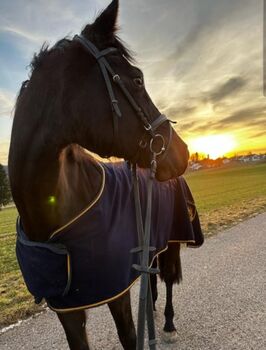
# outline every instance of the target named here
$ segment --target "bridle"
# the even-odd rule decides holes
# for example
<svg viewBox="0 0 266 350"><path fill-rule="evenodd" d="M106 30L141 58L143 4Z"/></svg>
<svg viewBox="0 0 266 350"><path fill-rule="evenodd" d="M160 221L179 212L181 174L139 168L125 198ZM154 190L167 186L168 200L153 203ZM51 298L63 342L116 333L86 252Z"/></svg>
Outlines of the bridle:
<svg viewBox="0 0 266 350"><path fill-rule="evenodd" d="M150 246L151 211L152 205L152 189L157 167L157 162L163 160L167 155L172 138L172 129L170 122L165 115L160 114L154 121L150 122L142 109L136 102L126 87L119 75L115 73L104 56L117 51L117 48L112 47L99 51L97 47L89 40L81 35L76 35L73 40L79 42L97 61L99 65L104 79L111 103L113 115L114 143L118 141L118 126L119 120L122 116L118 101L115 96L111 80L118 85L121 90L143 125L145 132L149 134L150 138L150 143L144 142L142 138L139 142L139 151L144 148L149 144L149 149L151 154L150 171L150 175L147 181L147 203L145 220L145 224L143 225L141 204L140 199L138 180L136 165L136 161L129 160L131 164L133 180L134 196L138 237L138 246L130 252L134 254L139 253L139 264L134 264L132 267L141 273L141 282L139 300L138 322L137 333L137 350L143 350L144 346L145 319L147 321L149 340L149 346L151 350L156 350L155 328L153 314L153 310L151 294L151 288L149 280L149 274L154 273L158 273L159 269L153 269L149 267L149 256L151 251L155 251L156 248ZM169 136L167 144L165 144L165 138L159 133L155 131L165 122L168 122L169 128ZM138 156L137 154L132 158L137 160Z"/></svg>
<svg viewBox="0 0 266 350"><path fill-rule="evenodd" d="M137 103L126 87L123 81L117 73L116 74L106 59L107 55L118 51L118 49L114 47L107 48L101 51L89 40L82 35L75 35L73 40L78 42L95 58L99 65L108 93L111 103L113 115L113 123L114 137L113 146L119 141L118 136L119 120L122 116L118 100L116 99L111 80L117 85L121 90L138 117L142 124L145 132L149 134L150 138L149 144L141 138L139 142L139 148L136 154L130 160L131 163L135 163L140 150L146 148L148 144L152 155L152 162L155 167L155 173L156 171L157 159L160 155L159 161L162 161L167 155L172 138L172 129L170 122L164 114L160 114L154 121L150 122L141 107ZM168 122L169 126L169 135L167 145L163 135L155 131L165 122ZM112 156L112 146L110 154L105 156Z"/></svg>

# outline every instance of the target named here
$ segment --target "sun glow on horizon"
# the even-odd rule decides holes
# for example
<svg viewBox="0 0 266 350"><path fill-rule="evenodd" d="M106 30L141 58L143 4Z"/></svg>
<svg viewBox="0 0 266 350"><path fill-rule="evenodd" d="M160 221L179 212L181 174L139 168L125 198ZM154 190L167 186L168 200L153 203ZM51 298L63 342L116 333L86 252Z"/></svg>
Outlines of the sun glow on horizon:
<svg viewBox="0 0 266 350"><path fill-rule="evenodd" d="M190 153L196 153L194 152L202 153L209 156L210 158L215 159L223 156L233 151L236 147L237 143L234 136L230 134L223 134L219 135L210 135L197 138L190 140L189 145Z"/></svg>

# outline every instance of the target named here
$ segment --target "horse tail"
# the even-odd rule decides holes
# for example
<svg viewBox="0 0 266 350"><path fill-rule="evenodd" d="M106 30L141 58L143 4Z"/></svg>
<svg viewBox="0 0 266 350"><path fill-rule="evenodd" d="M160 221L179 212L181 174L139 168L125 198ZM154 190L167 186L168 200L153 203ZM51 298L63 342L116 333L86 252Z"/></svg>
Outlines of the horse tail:
<svg viewBox="0 0 266 350"><path fill-rule="evenodd" d="M161 280L166 282L179 284L182 280L182 270L180 254L180 243L175 242L173 243L169 243L168 249L160 254L158 260L159 261L160 275Z"/></svg>

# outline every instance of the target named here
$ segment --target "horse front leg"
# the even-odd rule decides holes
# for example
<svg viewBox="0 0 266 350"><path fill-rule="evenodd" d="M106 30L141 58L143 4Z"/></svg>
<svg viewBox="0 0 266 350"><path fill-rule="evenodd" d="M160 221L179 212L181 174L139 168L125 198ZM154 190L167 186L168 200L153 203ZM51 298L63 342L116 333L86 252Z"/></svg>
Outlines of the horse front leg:
<svg viewBox="0 0 266 350"><path fill-rule="evenodd" d="M75 311L64 313L56 313L64 329L70 349L73 350L89 350L89 346L87 338L86 329L86 315L84 310L79 311Z"/></svg>
<svg viewBox="0 0 266 350"><path fill-rule="evenodd" d="M113 301L108 304L110 310L116 325L119 338L122 345L125 350L136 350L136 334L135 327L133 322L132 315L130 300L130 293L129 291L117 299Z"/></svg>
<svg viewBox="0 0 266 350"><path fill-rule="evenodd" d="M166 251L162 253L159 257L160 275L161 279L165 282L166 288L166 304L164 313L165 317L165 322L163 330L164 330L163 337L166 342L172 343L177 341L177 334L174 322L173 294L173 283L180 283L182 279L182 273L180 255L180 243L171 243Z"/></svg>

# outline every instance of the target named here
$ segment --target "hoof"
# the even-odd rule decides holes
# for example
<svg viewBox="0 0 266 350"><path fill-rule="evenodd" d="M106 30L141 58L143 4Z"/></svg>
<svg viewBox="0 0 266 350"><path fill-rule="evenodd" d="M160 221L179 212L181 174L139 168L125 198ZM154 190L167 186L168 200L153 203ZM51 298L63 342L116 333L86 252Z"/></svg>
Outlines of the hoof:
<svg viewBox="0 0 266 350"><path fill-rule="evenodd" d="M162 336L164 342L169 344L177 342L178 338L178 335L176 331L168 332L163 331Z"/></svg>

